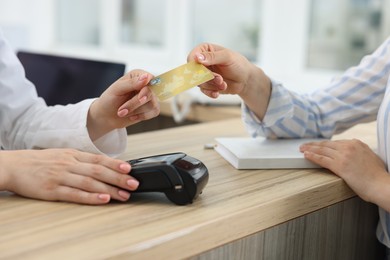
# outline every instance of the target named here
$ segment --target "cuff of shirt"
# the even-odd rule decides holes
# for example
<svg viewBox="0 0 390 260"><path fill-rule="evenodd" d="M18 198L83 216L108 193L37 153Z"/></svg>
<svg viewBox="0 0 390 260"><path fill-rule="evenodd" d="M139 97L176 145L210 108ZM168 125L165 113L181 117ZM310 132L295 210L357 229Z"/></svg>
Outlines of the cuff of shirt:
<svg viewBox="0 0 390 260"><path fill-rule="evenodd" d="M281 83L271 80L271 87L272 85L270 100L263 120L261 120L257 117L253 111L252 111L243 103L242 107L242 111L243 119L248 129L253 136L261 135L262 136L268 136L270 132L266 129L273 126L287 116L291 116L293 105L292 107L291 97L288 91L283 87Z"/></svg>
<svg viewBox="0 0 390 260"><path fill-rule="evenodd" d="M291 99L289 92L283 87L281 83L271 80L271 87L272 85L270 100L263 120L262 121L257 117L253 111L251 111L244 103L243 110L243 114L246 121L258 124L263 124L266 128L274 125L279 121L290 114L292 110Z"/></svg>
<svg viewBox="0 0 390 260"><path fill-rule="evenodd" d="M90 106L95 99L91 99L83 101L84 105L83 107L84 111L79 115L83 115L82 121L84 126L84 129L82 134L84 141L84 146L83 150L95 153L105 154L112 157L116 157L123 153L127 146L127 133L125 128L112 130L112 131L106 134L98 139L94 141L90 139L87 127L87 121L88 111Z"/></svg>

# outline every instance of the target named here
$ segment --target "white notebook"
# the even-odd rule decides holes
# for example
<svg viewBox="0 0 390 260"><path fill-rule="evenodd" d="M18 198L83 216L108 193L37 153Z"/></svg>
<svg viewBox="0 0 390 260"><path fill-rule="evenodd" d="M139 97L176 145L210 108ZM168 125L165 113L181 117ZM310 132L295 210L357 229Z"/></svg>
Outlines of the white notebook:
<svg viewBox="0 0 390 260"><path fill-rule="evenodd" d="M321 168L319 165L315 164L304 158L303 154L299 150L299 146L304 143L312 141L319 141L325 139L278 139L274 140L262 138L238 137L222 137L220 138L216 138L217 145L214 149L225 159L237 169L263 169L298 168Z"/></svg>

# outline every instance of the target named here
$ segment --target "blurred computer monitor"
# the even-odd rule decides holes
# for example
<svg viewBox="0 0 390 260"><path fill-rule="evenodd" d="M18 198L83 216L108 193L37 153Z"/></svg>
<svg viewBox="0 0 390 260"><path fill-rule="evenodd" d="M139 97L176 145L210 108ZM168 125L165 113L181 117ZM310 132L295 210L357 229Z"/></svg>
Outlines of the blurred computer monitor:
<svg viewBox="0 0 390 260"><path fill-rule="evenodd" d="M91 60L52 55L24 51L20 51L16 53L24 68L26 73L26 77L35 85L38 93L46 102L49 105L76 103L87 98L92 98L100 96L102 92L125 73L125 64L111 62Z"/></svg>

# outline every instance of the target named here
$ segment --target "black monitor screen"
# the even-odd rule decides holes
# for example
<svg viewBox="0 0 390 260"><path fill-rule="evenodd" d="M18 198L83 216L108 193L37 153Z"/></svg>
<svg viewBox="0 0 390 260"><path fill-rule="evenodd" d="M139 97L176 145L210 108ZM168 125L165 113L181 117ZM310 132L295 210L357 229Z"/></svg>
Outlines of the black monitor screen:
<svg viewBox="0 0 390 260"><path fill-rule="evenodd" d="M125 69L125 64L99 61L58 56L20 51L16 54L24 67L26 73L26 77L35 85L38 93L46 102L49 105L76 103L87 98L92 98L100 96L103 91L119 78L124 75Z"/></svg>

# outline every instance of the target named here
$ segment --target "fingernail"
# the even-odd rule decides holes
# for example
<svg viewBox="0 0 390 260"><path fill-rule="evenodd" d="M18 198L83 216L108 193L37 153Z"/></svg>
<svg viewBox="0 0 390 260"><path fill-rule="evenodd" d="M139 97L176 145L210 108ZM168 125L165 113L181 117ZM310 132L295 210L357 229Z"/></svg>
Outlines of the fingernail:
<svg viewBox="0 0 390 260"><path fill-rule="evenodd" d="M130 172L131 167L130 164L126 163L121 163L123 164L120 164L119 168L124 172Z"/></svg>
<svg viewBox="0 0 390 260"><path fill-rule="evenodd" d="M139 182L137 180L133 179L129 179L128 181L127 179L127 185L132 189L137 189L139 185Z"/></svg>
<svg viewBox="0 0 390 260"><path fill-rule="evenodd" d="M110 199L110 195L108 194L99 194L98 197L100 200L108 202Z"/></svg>
<svg viewBox="0 0 390 260"><path fill-rule="evenodd" d="M122 190L119 190L118 192L119 196L127 200L128 198L129 200L130 194L131 193Z"/></svg>
<svg viewBox="0 0 390 260"><path fill-rule="evenodd" d="M217 75L216 77L215 75L214 82L219 85L224 85L225 82L224 81L223 77L219 75Z"/></svg>
<svg viewBox="0 0 390 260"><path fill-rule="evenodd" d="M144 96L139 99L139 100L141 104L145 103L147 101L147 97L145 96Z"/></svg>
<svg viewBox="0 0 390 260"><path fill-rule="evenodd" d="M224 84L222 84L218 86L219 90L226 90L227 86Z"/></svg>
<svg viewBox="0 0 390 260"><path fill-rule="evenodd" d="M143 75L139 76L138 81L142 81L146 79L147 78L147 74L141 74Z"/></svg>
<svg viewBox="0 0 390 260"><path fill-rule="evenodd" d="M139 116L137 115L132 115L134 116L130 116L129 119L131 121L135 121L139 119Z"/></svg>
<svg viewBox="0 0 390 260"><path fill-rule="evenodd" d="M198 60L200 61L204 61L205 60L205 56L202 54L198 54L196 55Z"/></svg>
<svg viewBox="0 0 390 260"><path fill-rule="evenodd" d="M127 115L129 111L127 110L129 109L123 109L119 111L118 110L118 115L119 117L123 117Z"/></svg>

